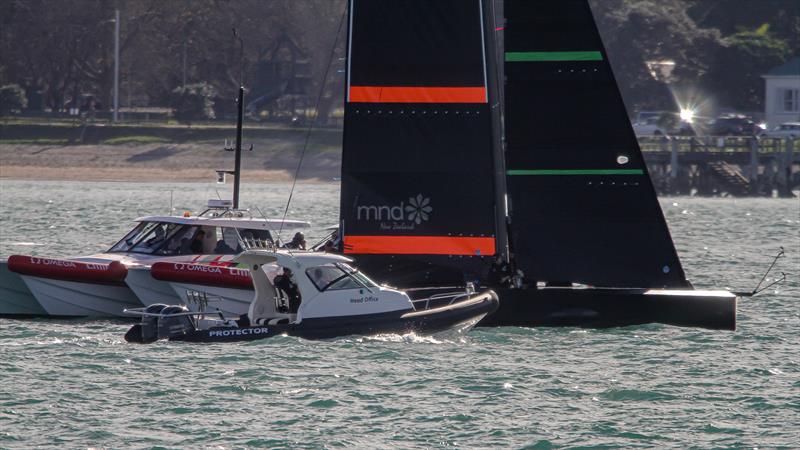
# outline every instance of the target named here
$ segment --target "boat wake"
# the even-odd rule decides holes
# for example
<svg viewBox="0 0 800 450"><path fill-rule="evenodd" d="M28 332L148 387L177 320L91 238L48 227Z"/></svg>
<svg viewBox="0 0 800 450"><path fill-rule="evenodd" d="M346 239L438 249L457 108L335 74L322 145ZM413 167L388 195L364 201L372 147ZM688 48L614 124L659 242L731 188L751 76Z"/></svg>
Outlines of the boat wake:
<svg viewBox="0 0 800 450"><path fill-rule="evenodd" d="M458 333L451 330L449 333L441 333L434 335L430 335L422 336L415 333L397 334L381 334L357 338L353 341L359 343L380 342L396 343L446 345L447 344L463 344L467 342L466 336L461 333Z"/></svg>

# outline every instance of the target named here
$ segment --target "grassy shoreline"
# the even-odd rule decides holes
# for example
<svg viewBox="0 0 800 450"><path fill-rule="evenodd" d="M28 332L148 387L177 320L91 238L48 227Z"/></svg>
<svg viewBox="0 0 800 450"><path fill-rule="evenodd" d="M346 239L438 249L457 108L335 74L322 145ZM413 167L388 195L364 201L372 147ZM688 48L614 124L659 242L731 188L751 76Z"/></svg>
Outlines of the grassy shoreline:
<svg viewBox="0 0 800 450"><path fill-rule="evenodd" d="M235 128L230 124L203 123L190 125L164 124L125 124L109 125L98 123L87 124L75 123L0 123L0 144L6 145L25 144L94 145L113 145L129 143L185 143L222 142L226 139L231 140L235 137ZM245 141L271 139L296 140L305 137L308 132L307 127L293 127L277 124L248 124L243 131ZM314 127L311 133L312 140L328 145L341 145L342 128L322 128Z"/></svg>
<svg viewBox="0 0 800 450"><path fill-rule="evenodd" d="M232 170L234 163L233 152L223 151L223 142L194 142L186 143L154 142L146 143L127 141L113 144L81 145L10 143L0 143L0 179L101 181L158 181L163 180L209 182L215 180L215 170ZM297 169L303 144L302 138L290 139L267 139L248 141L254 144L254 151L244 151L242 157L243 178L253 181L290 181ZM309 181L328 181L340 176L341 156L340 147L313 141L307 150L297 179Z"/></svg>

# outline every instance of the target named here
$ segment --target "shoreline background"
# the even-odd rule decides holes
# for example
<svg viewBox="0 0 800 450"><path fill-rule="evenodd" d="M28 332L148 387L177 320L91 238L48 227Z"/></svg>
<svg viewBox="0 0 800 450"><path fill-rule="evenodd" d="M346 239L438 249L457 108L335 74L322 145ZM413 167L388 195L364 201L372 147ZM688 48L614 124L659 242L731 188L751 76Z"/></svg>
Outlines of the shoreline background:
<svg viewBox="0 0 800 450"><path fill-rule="evenodd" d="M182 181L209 182L215 180L215 170L232 170L234 163L233 152L225 152L221 143L192 143L91 145L0 144L0 179L99 181ZM299 161L302 145L293 148L290 142L276 143L254 143L254 151L242 151L242 177L249 182L291 181ZM311 148L306 153L297 178L303 181L330 181L340 176L341 158L339 148Z"/></svg>

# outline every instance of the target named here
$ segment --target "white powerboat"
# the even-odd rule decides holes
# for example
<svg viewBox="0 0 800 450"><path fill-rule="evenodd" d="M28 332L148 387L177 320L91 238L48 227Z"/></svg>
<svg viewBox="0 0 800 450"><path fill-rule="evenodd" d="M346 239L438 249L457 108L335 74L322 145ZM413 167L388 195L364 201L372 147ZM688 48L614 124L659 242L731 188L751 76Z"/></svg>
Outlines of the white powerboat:
<svg viewBox="0 0 800 450"><path fill-rule="evenodd" d="M81 257L58 259L13 254L8 261L8 269L21 275L22 280L47 315L55 316L87 316L94 317L121 316L123 309L149 305L157 301L182 301L168 283L150 277L150 265L160 261L198 263L209 265L228 265L235 254L241 252L240 241L276 243L275 231L281 228L287 230L310 227L306 221L264 219L251 217L247 212L230 209L210 203L210 208L197 216L149 216L136 219L137 225L121 240L104 253Z"/></svg>
<svg viewBox="0 0 800 450"><path fill-rule="evenodd" d="M253 284L250 272L247 268L213 266L202 264L163 262L155 262L150 269L152 278L169 284L173 291L173 295L182 299L191 311L202 311L203 307L215 311L219 310L226 315L238 316L247 313L253 297ZM278 266L274 264L265 264L261 268L267 275L271 282L278 273ZM147 305L164 302L152 302Z"/></svg>
<svg viewBox="0 0 800 450"><path fill-rule="evenodd" d="M18 273L10 271L6 260L0 260L0 316L35 316L46 315L46 311L42 308Z"/></svg>
<svg viewBox="0 0 800 450"><path fill-rule="evenodd" d="M184 305L152 305L146 308L128 309L127 313L141 317L142 321L127 332L125 338L128 342L149 343L161 339L195 342L221 342L255 340L282 334L314 339L329 338L348 335L403 334L412 332L422 335L454 330L466 331L486 315L498 308L497 296L490 290L477 293L468 287L465 291L445 293L414 301L405 292L378 285L351 266L352 260L343 256L316 252L293 253L271 249L249 249L233 260L248 267L255 289L246 315L231 317L222 313L192 312ZM281 283L270 281L263 265L275 265L283 271ZM291 287L287 293L287 282Z"/></svg>

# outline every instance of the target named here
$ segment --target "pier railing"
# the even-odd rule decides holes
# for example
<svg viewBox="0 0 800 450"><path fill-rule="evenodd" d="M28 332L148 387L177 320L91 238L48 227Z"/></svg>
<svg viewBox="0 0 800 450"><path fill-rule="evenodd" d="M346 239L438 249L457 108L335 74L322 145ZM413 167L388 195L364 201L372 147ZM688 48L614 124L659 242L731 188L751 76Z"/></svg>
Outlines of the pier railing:
<svg viewBox="0 0 800 450"><path fill-rule="evenodd" d="M655 136L638 138L655 185L661 194L740 195L772 196L776 192L782 196L792 196L791 191L800 185L800 140L792 138L766 138L741 136Z"/></svg>

